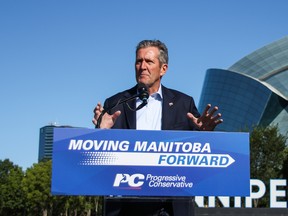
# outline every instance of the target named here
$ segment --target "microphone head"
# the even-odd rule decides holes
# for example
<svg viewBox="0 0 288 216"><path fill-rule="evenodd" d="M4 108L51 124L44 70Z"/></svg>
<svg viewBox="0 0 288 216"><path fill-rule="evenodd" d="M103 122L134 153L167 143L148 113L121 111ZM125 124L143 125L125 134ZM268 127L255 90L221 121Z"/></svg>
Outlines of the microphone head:
<svg viewBox="0 0 288 216"><path fill-rule="evenodd" d="M148 98L149 98L149 94L147 88L147 86L143 83L138 83L138 89L137 87L139 97L143 102L147 102Z"/></svg>

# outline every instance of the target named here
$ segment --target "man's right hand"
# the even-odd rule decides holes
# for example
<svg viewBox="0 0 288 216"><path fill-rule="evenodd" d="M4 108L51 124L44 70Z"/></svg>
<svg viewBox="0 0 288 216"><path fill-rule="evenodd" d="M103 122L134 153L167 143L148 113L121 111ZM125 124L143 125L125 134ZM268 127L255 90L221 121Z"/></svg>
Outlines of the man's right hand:
<svg viewBox="0 0 288 216"><path fill-rule="evenodd" d="M105 129L103 128L108 129L112 128L115 122L120 115L121 113L121 111L117 111L111 115L107 113L106 113L102 116L101 125L100 123L100 128ZM94 119L93 117L92 121L95 126L97 125L97 121L103 110L104 110L100 102L98 102L98 103L94 110Z"/></svg>

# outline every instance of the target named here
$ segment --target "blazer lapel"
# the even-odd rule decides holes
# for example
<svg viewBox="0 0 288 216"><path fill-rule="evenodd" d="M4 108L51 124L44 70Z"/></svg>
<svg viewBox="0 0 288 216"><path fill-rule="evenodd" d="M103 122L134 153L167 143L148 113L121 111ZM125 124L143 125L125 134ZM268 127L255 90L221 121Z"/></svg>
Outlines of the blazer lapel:
<svg viewBox="0 0 288 216"><path fill-rule="evenodd" d="M162 103L162 130L166 130L171 129L171 126L173 126L173 119L171 116L171 115L175 115L174 103L175 99L175 95L168 89L162 85L163 105Z"/></svg>
<svg viewBox="0 0 288 216"><path fill-rule="evenodd" d="M132 111L136 109L136 99L134 99L132 100L127 102L127 104L124 104L124 110L126 118L127 124L127 129L136 129L136 112L134 111ZM137 94L137 86L134 87L125 93L125 97L129 98L136 94Z"/></svg>

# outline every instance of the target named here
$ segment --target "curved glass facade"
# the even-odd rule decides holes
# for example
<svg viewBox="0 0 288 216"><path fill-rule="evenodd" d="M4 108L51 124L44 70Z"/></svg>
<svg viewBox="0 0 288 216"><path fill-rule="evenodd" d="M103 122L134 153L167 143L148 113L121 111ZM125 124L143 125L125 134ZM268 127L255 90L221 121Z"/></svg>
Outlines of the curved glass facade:
<svg viewBox="0 0 288 216"><path fill-rule="evenodd" d="M217 126L217 130L224 131L238 131L242 129L251 129L253 126L260 125L266 126L271 125L278 125L279 130L283 135L287 135L288 127L288 40L288 36L282 39L264 47L243 58L230 67L228 70L218 69L211 69L207 70L199 103L199 111L203 111L209 102L213 106L217 105L223 117L224 122Z"/></svg>
<svg viewBox="0 0 288 216"><path fill-rule="evenodd" d="M288 101L288 35L282 39L265 46L246 56L231 66L228 70L236 72L250 76L260 81L269 86L270 86L271 90L275 92L283 97Z"/></svg>
<svg viewBox="0 0 288 216"><path fill-rule="evenodd" d="M199 110L204 110L208 103L219 106L222 115L224 120L224 123L217 126L217 130L228 131L239 131L239 129L248 128L255 125L258 125L271 95L271 91L267 87L260 84L253 79L230 71L218 69L209 69L206 73L206 77L204 83L201 98L199 104Z"/></svg>

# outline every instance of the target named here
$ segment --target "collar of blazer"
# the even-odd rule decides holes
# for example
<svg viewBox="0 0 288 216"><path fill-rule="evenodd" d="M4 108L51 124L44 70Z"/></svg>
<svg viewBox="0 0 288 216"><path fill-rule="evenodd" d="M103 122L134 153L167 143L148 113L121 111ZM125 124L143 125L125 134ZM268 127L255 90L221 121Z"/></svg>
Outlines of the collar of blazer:
<svg viewBox="0 0 288 216"><path fill-rule="evenodd" d="M175 100L176 96L175 96L174 92L167 88L162 85L163 104L162 105L162 130L165 130L170 129L173 123L173 116L178 114L177 113L177 111L175 106Z"/></svg>

